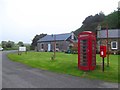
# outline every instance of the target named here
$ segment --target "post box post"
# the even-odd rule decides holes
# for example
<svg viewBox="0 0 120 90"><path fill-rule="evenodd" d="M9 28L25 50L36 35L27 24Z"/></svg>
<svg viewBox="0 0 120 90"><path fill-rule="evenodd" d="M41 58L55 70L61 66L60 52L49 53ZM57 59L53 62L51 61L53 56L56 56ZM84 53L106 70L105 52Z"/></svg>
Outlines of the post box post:
<svg viewBox="0 0 120 90"><path fill-rule="evenodd" d="M102 70L104 73L104 56L103 59L103 63Z"/></svg>

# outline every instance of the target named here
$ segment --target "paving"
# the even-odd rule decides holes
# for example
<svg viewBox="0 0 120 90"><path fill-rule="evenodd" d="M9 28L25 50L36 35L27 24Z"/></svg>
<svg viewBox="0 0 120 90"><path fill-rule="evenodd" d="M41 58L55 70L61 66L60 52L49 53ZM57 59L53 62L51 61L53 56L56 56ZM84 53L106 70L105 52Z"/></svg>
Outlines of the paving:
<svg viewBox="0 0 120 90"><path fill-rule="evenodd" d="M118 88L118 84L116 83L112 83L106 82L99 80L86 79L86 78L77 77L69 75L61 74L56 73L39 69L32 68L30 67L17 62L14 62L8 59L6 55L9 53L13 52L15 51L3 51L1 52L2 54L2 88Z"/></svg>

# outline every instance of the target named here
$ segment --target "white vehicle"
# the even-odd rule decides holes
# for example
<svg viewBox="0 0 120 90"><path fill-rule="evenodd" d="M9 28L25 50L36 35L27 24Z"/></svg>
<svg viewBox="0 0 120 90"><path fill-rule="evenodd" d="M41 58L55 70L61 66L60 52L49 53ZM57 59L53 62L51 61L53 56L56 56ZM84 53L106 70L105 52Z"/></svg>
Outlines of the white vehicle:
<svg viewBox="0 0 120 90"><path fill-rule="evenodd" d="M0 51L3 51L3 49L4 48L0 47Z"/></svg>

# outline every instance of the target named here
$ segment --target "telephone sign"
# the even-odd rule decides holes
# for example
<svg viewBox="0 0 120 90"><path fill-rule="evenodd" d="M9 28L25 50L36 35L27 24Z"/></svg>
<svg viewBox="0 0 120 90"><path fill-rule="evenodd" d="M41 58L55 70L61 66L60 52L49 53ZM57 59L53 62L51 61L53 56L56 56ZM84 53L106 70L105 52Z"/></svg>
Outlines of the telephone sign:
<svg viewBox="0 0 120 90"><path fill-rule="evenodd" d="M100 46L100 57L106 57L106 46Z"/></svg>

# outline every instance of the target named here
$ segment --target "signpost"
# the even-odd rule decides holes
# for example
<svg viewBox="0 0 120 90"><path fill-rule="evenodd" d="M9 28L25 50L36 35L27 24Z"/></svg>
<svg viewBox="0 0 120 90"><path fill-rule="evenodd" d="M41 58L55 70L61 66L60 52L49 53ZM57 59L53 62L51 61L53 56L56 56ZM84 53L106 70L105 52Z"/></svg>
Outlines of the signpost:
<svg viewBox="0 0 120 90"><path fill-rule="evenodd" d="M21 55L22 52L26 52L26 47L19 47L18 51L18 55Z"/></svg>

